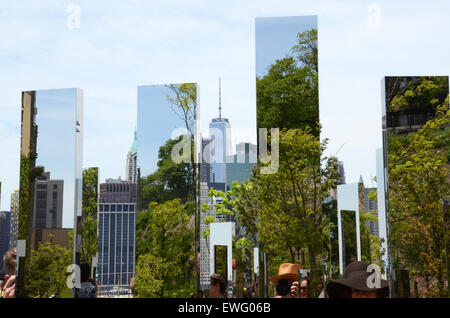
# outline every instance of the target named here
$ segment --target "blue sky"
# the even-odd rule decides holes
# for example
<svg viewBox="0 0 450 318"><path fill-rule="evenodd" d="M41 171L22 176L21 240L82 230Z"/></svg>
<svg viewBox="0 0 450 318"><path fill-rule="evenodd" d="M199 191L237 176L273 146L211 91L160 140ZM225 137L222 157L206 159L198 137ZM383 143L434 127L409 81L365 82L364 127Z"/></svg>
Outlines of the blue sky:
<svg viewBox="0 0 450 318"><path fill-rule="evenodd" d="M222 77L222 97L223 115L229 119L233 127L255 127L256 120L255 95L255 17L317 16L319 35L319 77L320 115L324 137L330 138L328 152L333 155L344 144L337 156L344 161L348 182L357 182L361 173L366 184L370 186L370 178L375 175L375 149L381 146L381 77L389 75L450 75L450 66L448 33L450 29L450 2L445 0L429 2L400 0L396 1L274 0L168 0L92 1L82 0L12 1L0 0L0 179L2 183L1 210L9 209L11 191L18 188L20 138L20 92L26 90L78 87L84 89L84 167L100 166L100 178L124 176L126 155L133 139L137 113L137 87L141 85L192 82L199 83L202 133L207 134L209 119L217 116L218 96L218 77ZM66 10L71 3L78 4L81 10L80 28L68 28L67 21L70 15Z"/></svg>

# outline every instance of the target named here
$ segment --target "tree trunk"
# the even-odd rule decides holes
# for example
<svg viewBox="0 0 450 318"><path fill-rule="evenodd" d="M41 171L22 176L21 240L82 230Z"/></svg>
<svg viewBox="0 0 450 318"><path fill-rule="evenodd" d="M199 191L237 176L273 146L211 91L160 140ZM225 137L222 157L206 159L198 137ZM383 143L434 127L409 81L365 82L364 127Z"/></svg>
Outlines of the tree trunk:
<svg viewBox="0 0 450 318"><path fill-rule="evenodd" d="M310 268L311 270L316 269L316 258L315 260L316 255L314 250L312 246L308 246L309 260L310 264Z"/></svg>

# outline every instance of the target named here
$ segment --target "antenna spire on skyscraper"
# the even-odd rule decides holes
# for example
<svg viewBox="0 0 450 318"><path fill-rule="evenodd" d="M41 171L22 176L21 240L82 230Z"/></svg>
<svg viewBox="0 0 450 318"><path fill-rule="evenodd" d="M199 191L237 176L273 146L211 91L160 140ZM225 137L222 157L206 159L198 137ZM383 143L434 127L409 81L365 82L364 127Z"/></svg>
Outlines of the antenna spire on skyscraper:
<svg viewBox="0 0 450 318"><path fill-rule="evenodd" d="M221 103L221 79L219 76L219 119L221 119L221 108L222 110Z"/></svg>

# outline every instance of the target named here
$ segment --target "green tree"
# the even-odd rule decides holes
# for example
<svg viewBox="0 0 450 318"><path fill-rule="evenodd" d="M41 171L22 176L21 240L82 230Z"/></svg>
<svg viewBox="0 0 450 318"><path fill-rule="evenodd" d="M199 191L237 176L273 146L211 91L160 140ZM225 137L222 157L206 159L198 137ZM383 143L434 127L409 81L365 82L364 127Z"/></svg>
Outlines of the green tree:
<svg viewBox="0 0 450 318"><path fill-rule="evenodd" d="M299 259L301 248L305 247L309 255L309 264L311 268L316 268L316 255L322 251L325 239L323 234L324 224L322 205L324 198L329 196L329 191L336 187L337 177L337 168L336 159L322 156L327 144L327 139L321 143L319 139L311 134L309 129L303 130L292 129L283 131L280 135L280 165L277 173L258 176L258 194L263 205L259 231L261 241L267 244L272 241L276 241L284 245L289 251L292 261Z"/></svg>
<svg viewBox="0 0 450 318"><path fill-rule="evenodd" d="M255 169L255 178L240 185L236 183L232 184L232 189L225 194L215 190L210 190L210 195L223 198L220 204L216 204L216 213L224 213L230 206L241 224L248 230L246 240L254 244L256 236L259 247L265 251L270 262L269 270L275 272L280 263L301 261L302 265L317 268L316 260L329 240L329 220L322 211L322 203L325 197L329 196L329 190L335 188L338 177L337 164L336 158L322 156L326 148L327 140L320 142L319 138L311 134L309 128L304 130L296 129L283 130L280 134L280 160L278 173L270 174L260 174L261 163ZM308 252L308 265L304 260L303 251Z"/></svg>
<svg viewBox="0 0 450 318"><path fill-rule="evenodd" d="M148 244L148 253L143 255L139 256L138 261L136 285L139 297L165 297L166 293L176 285L178 281L189 281L193 274L188 272L192 267L193 257L193 251L191 243L193 240L193 233L192 228L189 223L189 217L184 206L179 199L174 199L160 204L156 203L151 203L148 210L143 212L138 218L147 218L149 228L145 229L150 232ZM151 286L143 286L139 284L154 284Z"/></svg>
<svg viewBox="0 0 450 318"><path fill-rule="evenodd" d="M307 127L312 128L315 135L318 135L318 120L319 120L317 75L312 75L309 69L305 67L299 67L293 57L288 57L277 61L270 68L268 74L261 78L257 78L257 122L258 128L296 128L303 129Z"/></svg>
<svg viewBox="0 0 450 318"><path fill-rule="evenodd" d="M303 65L309 68L312 72L318 73L318 40L317 29L312 29L297 34L297 40L298 44L293 47L291 51L293 52L299 62Z"/></svg>
<svg viewBox="0 0 450 318"><path fill-rule="evenodd" d="M268 73L264 76L256 79L257 83L257 124L258 128L288 128L303 129L308 126L312 129L312 133L317 136L319 135L318 81L317 46L317 30L314 29L298 34L298 43L291 50L294 55L276 61L269 69Z"/></svg>
<svg viewBox="0 0 450 318"><path fill-rule="evenodd" d="M97 221L98 191L98 168L91 168L83 170L83 187L82 202L81 245L81 260L88 263L92 267L92 257L96 255L98 250Z"/></svg>
<svg viewBox="0 0 450 318"><path fill-rule="evenodd" d="M60 296L62 291L66 289L66 279L70 273L65 272L67 268L71 263L72 252L53 243L52 237L50 242L40 243L38 249L32 251L31 256L25 267L25 283L27 295L31 297L48 297L52 295Z"/></svg>
<svg viewBox="0 0 450 318"><path fill-rule="evenodd" d="M170 139L162 146L159 149L158 155L157 170L146 177L141 178L139 202L140 209L144 209L152 202L162 203L166 201L178 198L184 203L190 201L194 201L194 194L192 190L194 187L194 181L192 178L191 164L187 163L176 163L172 160L171 155L172 149L174 145L181 141L182 137L175 139Z"/></svg>
<svg viewBox="0 0 450 318"><path fill-rule="evenodd" d="M445 133L445 129L450 123L448 107L448 97L441 105L437 105L436 97L428 94L431 83L426 79L414 87L394 97L392 102L393 106L405 107L403 100L409 102L410 96L414 95L424 102L423 98L436 109L436 117L430 120L419 130L400 137L392 133L388 133L389 204L391 231L390 243L395 268L408 268L411 274L418 279L419 283L423 282L425 286L422 296L434 296L447 297L447 291L444 287L444 282L446 278L446 250L444 238L443 208L443 199L450 197L449 170L449 164L444 145L448 145L450 141ZM420 95L424 92L425 97Z"/></svg>

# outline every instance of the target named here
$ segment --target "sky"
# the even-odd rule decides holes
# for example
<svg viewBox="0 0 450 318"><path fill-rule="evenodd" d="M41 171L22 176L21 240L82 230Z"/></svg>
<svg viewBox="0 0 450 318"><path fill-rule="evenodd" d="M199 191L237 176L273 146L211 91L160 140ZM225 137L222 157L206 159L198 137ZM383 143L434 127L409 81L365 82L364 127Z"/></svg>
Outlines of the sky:
<svg viewBox="0 0 450 318"><path fill-rule="evenodd" d="M200 95L200 115L202 132L208 133L208 121L218 115L218 77L222 79L222 111L234 128L256 127L255 66L255 17L318 16L320 120L323 126L322 136L330 139L327 152L337 156L344 162L347 182L357 182L361 174L366 185L371 186L370 178L376 175L375 149L381 146L381 80L383 76L424 75L450 75L450 67L448 34L450 30L450 1L399 1L267 0L168 0L92 1L82 0L14 1L0 0L0 179L2 183L1 210L9 210L10 194L18 188L20 139L20 91L80 87L84 92L84 167L100 167L100 180L125 174L126 155L132 143L137 113L137 86L189 82L198 83Z"/></svg>

